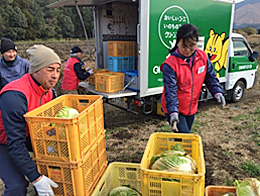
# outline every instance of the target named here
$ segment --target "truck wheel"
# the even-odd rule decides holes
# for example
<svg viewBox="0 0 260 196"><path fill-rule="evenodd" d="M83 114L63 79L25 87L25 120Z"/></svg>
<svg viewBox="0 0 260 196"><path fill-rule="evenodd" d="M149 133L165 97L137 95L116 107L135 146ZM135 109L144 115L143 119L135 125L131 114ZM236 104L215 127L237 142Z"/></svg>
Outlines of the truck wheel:
<svg viewBox="0 0 260 196"><path fill-rule="evenodd" d="M234 87L232 91L231 101L234 102L239 102L242 98L244 94L245 86L245 85L242 81L238 81Z"/></svg>

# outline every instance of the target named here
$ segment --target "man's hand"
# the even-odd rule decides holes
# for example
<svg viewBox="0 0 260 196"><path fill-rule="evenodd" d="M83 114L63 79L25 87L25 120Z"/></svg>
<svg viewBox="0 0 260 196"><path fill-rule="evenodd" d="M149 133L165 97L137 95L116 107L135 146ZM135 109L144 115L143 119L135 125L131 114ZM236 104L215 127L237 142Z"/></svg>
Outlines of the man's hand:
<svg viewBox="0 0 260 196"><path fill-rule="evenodd" d="M179 116L177 112L172 112L174 113L170 114L170 123L171 127L174 132L178 132L177 126L176 126L178 122L179 124Z"/></svg>
<svg viewBox="0 0 260 196"><path fill-rule="evenodd" d="M216 93L214 97L215 97L219 104L220 102L221 104L221 108L225 108L224 107L226 104L225 98L222 93Z"/></svg>
<svg viewBox="0 0 260 196"><path fill-rule="evenodd" d="M94 73L93 69L90 69L88 72L90 75Z"/></svg>
<svg viewBox="0 0 260 196"><path fill-rule="evenodd" d="M43 175L44 176L39 177L40 179L38 180L37 178L36 182L31 183L35 186L35 187L39 196L54 196L54 195L53 191L51 187L57 188L59 186L49 178Z"/></svg>
<svg viewBox="0 0 260 196"><path fill-rule="evenodd" d="M84 69L88 72L91 68L92 67L87 67Z"/></svg>

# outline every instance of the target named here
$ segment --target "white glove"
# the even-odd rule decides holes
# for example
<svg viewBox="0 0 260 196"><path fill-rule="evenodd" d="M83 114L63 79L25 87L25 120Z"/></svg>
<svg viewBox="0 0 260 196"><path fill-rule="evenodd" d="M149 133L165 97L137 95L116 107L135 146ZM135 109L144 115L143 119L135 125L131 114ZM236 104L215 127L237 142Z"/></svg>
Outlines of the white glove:
<svg viewBox="0 0 260 196"><path fill-rule="evenodd" d="M170 114L170 125L172 129L174 132L178 132L178 130L176 126L178 122L179 124L179 116L177 112L172 112L174 113Z"/></svg>
<svg viewBox="0 0 260 196"><path fill-rule="evenodd" d="M93 69L90 69L88 72L90 75L94 73Z"/></svg>
<svg viewBox="0 0 260 196"><path fill-rule="evenodd" d="M90 68L91 70L91 67L84 68L86 69L84 70L89 71Z"/></svg>
<svg viewBox="0 0 260 196"><path fill-rule="evenodd" d="M221 108L225 108L223 107L227 104L226 103L225 99L222 93L216 93L214 96L218 102L219 103L221 103Z"/></svg>
<svg viewBox="0 0 260 196"><path fill-rule="evenodd" d="M55 188L56 188L59 186L49 178L43 175L41 179L38 181L34 183L32 183L35 187L39 196L54 196L53 190L52 190L51 186Z"/></svg>

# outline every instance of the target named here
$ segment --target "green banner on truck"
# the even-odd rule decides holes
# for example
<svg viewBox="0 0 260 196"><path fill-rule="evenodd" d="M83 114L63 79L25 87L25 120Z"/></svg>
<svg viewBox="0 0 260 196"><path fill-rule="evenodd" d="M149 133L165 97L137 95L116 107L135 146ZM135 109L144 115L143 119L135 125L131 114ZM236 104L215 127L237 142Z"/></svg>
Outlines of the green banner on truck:
<svg viewBox="0 0 260 196"><path fill-rule="evenodd" d="M163 77L159 68L166 58L168 54L168 50L175 45L176 33L178 29L182 24L189 23L193 24L199 28L200 37L199 39L198 48L205 50L209 57L214 67L217 77L225 77L228 48L228 44L230 31L231 27L232 5L231 3L224 3L220 1L210 0L165 0L161 1L155 0L150 0L149 19L149 43L148 88L163 87Z"/></svg>

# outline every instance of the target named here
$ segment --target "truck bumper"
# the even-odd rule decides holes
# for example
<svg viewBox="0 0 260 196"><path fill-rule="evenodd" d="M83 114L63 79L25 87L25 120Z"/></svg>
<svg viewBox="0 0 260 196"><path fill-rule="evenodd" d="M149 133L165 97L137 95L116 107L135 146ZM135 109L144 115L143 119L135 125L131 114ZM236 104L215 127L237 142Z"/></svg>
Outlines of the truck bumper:
<svg viewBox="0 0 260 196"><path fill-rule="evenodd" d="M258 71L256 71L255 76L254 82L253 85L254 87L256 83L257 83L258 79Z"/></svg>

